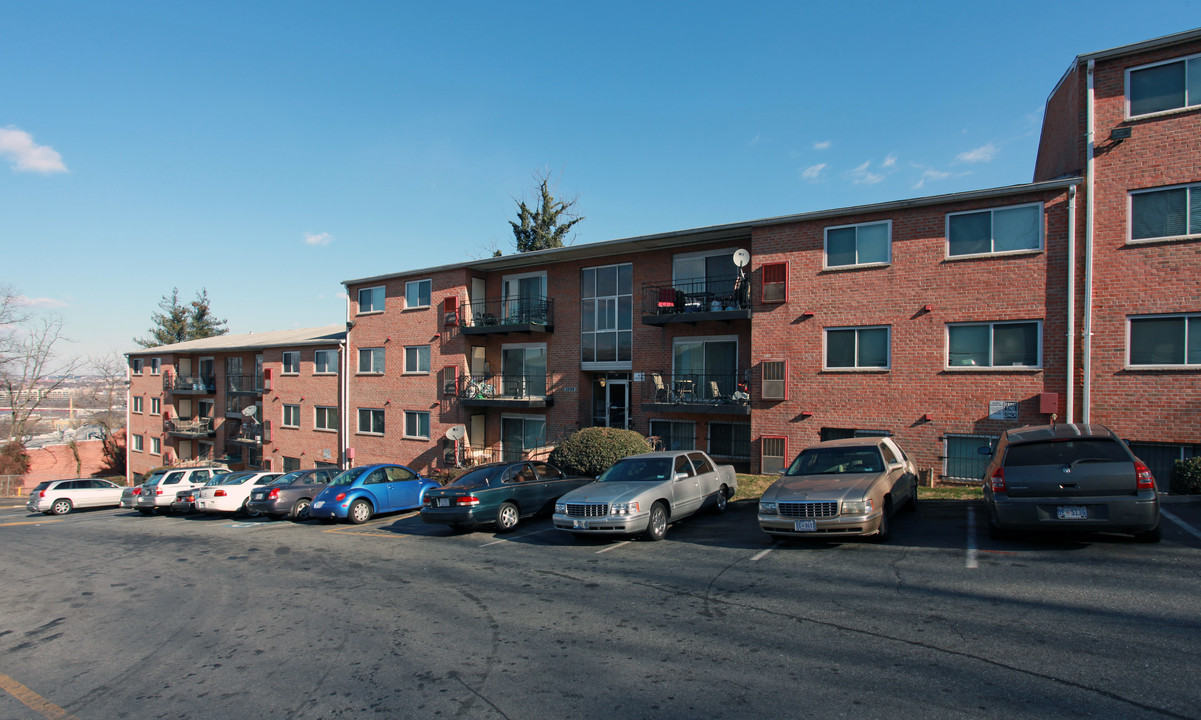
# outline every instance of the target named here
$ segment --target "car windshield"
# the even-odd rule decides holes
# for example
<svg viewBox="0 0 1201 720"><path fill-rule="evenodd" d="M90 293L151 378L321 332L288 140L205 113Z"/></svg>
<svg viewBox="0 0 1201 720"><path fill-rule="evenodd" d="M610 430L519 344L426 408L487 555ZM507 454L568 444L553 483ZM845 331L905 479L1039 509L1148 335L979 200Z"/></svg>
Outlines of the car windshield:
<svg viewBox="0 0 1201 720"><path fill-rule="evenodd" d="M630 459L622 460L612 466L597 479L601 482L617 482L640 481L660 482L670 478L671 474L673 459L669 457Z"/></svg>
<svg viewBox="0 0 1201 720"><path fill-rule="evenodd" d="M234 473L224 476L222 480L219 484L224 485L242 484L249 478L255 475L255 473L245 472L241 473Z"/></svg>
<svg viewBox="0 0 1201 720"><path fill-rule="evenodd" d="M152 473L148 478L146 478L143 484L146 485L157 485L167 472L163 471Z"/></svg>
<svg viewBox="0 0 1201 720"><path fill-rule="evenodd" d="M499 476L508 465L493 465L474 469L461 476L452 482L449 486L461 489L470 489L488 486L489 481Z"/></svg>
<svg viewBox="0 0 1201 720"><path fill-rule="evenodd" d="M290 484L302 476L303 472L301 471L293 471L280 476L270 483L272 485L288 485Z"/></svg>
<svg viewBox="0 0 1201 720"><path fill-rule="evenodd" d="M232 473L224 473L213 476L204 486L213 486L217 485L222 484L224 480L228 478Z"/></svg>
<svg viewBox="0 0 1201 720"><path fill-rule="evenodd" d="M873 446L859 447L811 448L802 452L784 473L789 476L827 474L878 473L883 471L883 462L878 450Z"/></svg>
<svg viewBox="0 0 1201 720"><path fill-rule="evenodd" d="M330 481L329 486L346 486L351 485L360 472L362 468L354 468L340 473Z"/></svg>

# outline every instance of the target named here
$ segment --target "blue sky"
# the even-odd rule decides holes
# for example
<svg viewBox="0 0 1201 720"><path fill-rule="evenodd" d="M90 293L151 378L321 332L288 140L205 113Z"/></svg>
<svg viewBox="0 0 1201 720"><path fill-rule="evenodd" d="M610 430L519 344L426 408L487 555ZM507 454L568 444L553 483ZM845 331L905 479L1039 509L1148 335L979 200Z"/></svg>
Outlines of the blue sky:
<svg viewBox="0 0 1201 720"><path fill-rule="evenodd" d="M157 301L177 285L186 300L203 286L233 333L336 324L344 318L341 280L486 256L494 246L510 253L514 198L529 197L538 171L550 171L557 194L578 198L577 244L821 209L1028 182L1032 176L1043 103L1075 55L1191 29L1199 24L1194 2L1093 2L1083 15L1070 2L730 3L237 2L165 3L8 2L0 19L0 283L12 284L33 306L61 313L73 342L64 352L89 355L132 350L131 337L145 334Z"/></svg>

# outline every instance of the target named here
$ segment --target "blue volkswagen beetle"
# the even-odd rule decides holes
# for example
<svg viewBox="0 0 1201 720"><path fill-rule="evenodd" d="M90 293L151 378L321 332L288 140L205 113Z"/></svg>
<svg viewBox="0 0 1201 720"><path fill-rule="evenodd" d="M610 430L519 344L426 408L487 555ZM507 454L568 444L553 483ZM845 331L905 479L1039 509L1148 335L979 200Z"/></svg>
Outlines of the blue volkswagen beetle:
<svg viewBox="0 0 1201 720"><path fill-rule="evenodd" d="M347 519L352 523L359 524L366 522L376 514L393 512L421 507L425 491L440 486L437 482L423 477L415 471L407 467L393 464L373 464L347 470L334 477L326 488L315 497L309 509L310 517L326 520Z"/></svg>

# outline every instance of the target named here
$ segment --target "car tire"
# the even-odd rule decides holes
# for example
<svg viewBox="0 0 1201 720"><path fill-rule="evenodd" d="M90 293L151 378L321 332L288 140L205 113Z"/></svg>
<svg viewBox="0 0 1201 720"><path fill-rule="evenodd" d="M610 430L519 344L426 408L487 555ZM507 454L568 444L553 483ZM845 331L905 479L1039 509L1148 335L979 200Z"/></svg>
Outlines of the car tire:
<svg viewBox="0 0 1201 720"><path fill-rule="evenodd" d="M262 514L257 511L251 510L248 506L249 499L243 502L243 503L238 512L233 513L236 515L241 514L248 518L256 518Z"/></svg>
<svg viewBox="0 0 1201 720"><path fill-rule="evenodd" d="M497 533L507 533L514 529L520 521L520 512L517 506L511 502L505 502L498 508L495 524Z"/></svg>
<svg viewBox="0 0 1201 720"><path fill-rule="evenodd" d="M666 506L661 502L655 502L650 509L650 515L648 519L648 525L644 535L647 540L654 541L659 541L665 538L668 525L668 515Z"/></svg>
<svg viewBox="0 0 1201 720"><path fill-rule="evenodd" d="M373 509L368 501L360 499L353 502L349 508L347 514L348 521L353 524L362 524L370 520L373 514Z"/></svg>
<svg viewBox="0 0 1201 720"><path fill-rule="evenodd" d="M915 512L918 508L918 483L916 477L912 483L909 497L903 507L903 510L907 512Z"/></svg>
<svg viewBox="0 0 1201 720"><path fill-rule="evenodd" d="M1136 541L1146 543L1157 543L1161 541L1162 537L1162 521L1151 530L1135 533L1134 537Z"/></svg>
<svg viewBox="0 0 1201 720"><path fill-rule="evenodd" d="M712 509L714 514L721 514L725 513L728 507L729 495L728 487L724 484L719 489L715 498L715 503Z"/></svg>
<svg viewBox="0 0 1201 720"><path fill-rule="evenodd" d="M288 516L293 521L301 521L310 519L309 510L311 503L311 499L307 498L300 498L292 506Z"/></svg>
<svg viewBox="0 0 1201 720"><path fill-rule="evenodd" d="M59 515L64 515L69 513L73 508L71 501L67 499L58 499L52 504L48 514Z"/></svg>
<svg viewBox="0 0 1201 720"><path fill-rule="evenodd" d="M872 538L876 543L884 543L888 542L891 536L891 500L886 498L885 500L879 528L877 532Z"/></svg>

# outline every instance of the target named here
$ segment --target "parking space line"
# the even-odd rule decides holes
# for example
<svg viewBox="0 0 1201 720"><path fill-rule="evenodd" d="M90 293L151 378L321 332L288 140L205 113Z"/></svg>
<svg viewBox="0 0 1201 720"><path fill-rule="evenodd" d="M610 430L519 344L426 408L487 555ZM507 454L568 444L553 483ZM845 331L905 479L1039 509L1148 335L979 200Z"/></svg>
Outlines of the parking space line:
<svg viewBox="0 0 1201 720"><path fill-rule="evenodd" d="M52 522L59 522L65 518L47 518L45 519L40 519L16 522L0 522L0 527L37 524Z"/></svg>
<svg viewBox="0 0 1201 720"><path fill-rule="evenodd" d="M7 693L39 715L48 720L76 720L74 716L70 714L62 708L49 702L27 687L7 675L0 675L0 689Z"/></svg>
<svg viewBox="0 0 1201 720"><path fill-rule="evenodd" d="M604 553L618 548L631 542L633 542L629 540L625 540L618 543L619 544L609 546L600 550L595 553L597 554Z"/></svg>
<svg viewBox="0 0 1201 720"><path fill-rule="evenodd" d="M486 547L500 543L509 542L532 536L548 532L553 528L550 528L539 531L535 531L517 536L503 538L477 546L479 547Z"/></svg>
<svg viewBox="0 0 1201 720"><path fill-rule="evenodd" d="M1201 531L1187 523L1168 511L1161 508L1160 514L1175 523L1184 530L1195 537L1201 540Z"/></svg>
<svg viewBox="0 0 1201 720"><path fill-rule="evenodd" d="M967 524L966 555L965 564L967 569L978 569L978 552L976 540L976 518L974 508L967 508Z"/></svg>
<svg viewBox="0 0 1201 720"><path fill-rule="evenodd" d="M760 560L768 554L779 545L773 542L773 545L761 551L750 558L750 562L756 562Z"/></svg>

